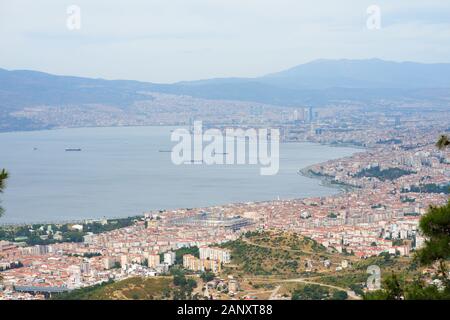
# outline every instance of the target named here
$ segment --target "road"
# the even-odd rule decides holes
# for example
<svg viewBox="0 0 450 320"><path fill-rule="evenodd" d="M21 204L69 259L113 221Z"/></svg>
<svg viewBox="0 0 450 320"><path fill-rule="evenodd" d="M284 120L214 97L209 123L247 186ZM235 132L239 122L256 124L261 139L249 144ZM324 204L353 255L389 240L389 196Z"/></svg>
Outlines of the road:
<svg viewBox="0 0 450 320"><path fill-rule="evenodd" d="M282 282L297 282L301 283L317 285L330 288L337 290L346 292L349 297L350 298L354 300L361 300L361 297L358 296L351 291L347 290L346 288L330 285L312 281L310 281L307 279L302 278L299 278L295 279L290 279L280 281Z"/></svg>
<svg viewBox="0 0 450 320"><path fill-rule="evenodd" d="M275 298L278 292L281 287L281 285L278 285L272 292L268 300L275 300Z"/></svg>
<svg viewBox="0 0 450 320"><path fill-rule="evenodd" d="M311 280L317 278L321 277L301 278L284 279L280 279L265 277L250 277L249 280L254 280L266 282L279 283L285 283L294 282L308 284L316 285L333 289L346 292L350 299L357 300L361 300L362 298L346 288L317 282ZM273 300L282 285L278 285L272 292L269 299Z"/></svg>
<svg viewBox="0 0 450 320"><path fill-rule="evenodd" d="M281 283L282 282L286 283L289 282L297 282L301 283L317 285L337 290L346 292L349 298L355 300L361 300L361 297L357 296L354 292L342 287L335 286L313 281L310 280L317 277L311 278L304 278L282 279L275 279L271 278L265 279L269 281ZM267 245L255 243L244 237L242 240L247 243L251 245L263 248L271 249L280 250L280 249L292 252L299 252L309 254L314 254L314 252L307 250L299 250L283 247L282 246L278 247L274 247ZM279 284L272 292L269 300L273 300L277 294L281 286ZM323 255L328 255L328 253L319 253ZM254 278L257 279L257 277Z"/></svg>

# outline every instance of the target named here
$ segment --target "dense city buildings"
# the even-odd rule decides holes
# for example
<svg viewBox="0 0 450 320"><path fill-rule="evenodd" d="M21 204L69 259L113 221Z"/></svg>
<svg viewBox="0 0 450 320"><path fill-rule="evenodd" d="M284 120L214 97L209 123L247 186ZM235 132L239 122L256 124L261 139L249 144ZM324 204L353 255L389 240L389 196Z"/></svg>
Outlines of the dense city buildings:
<svg viewBox="0 0 450 320"><path fill-rule="evenodd" d="M412 111L400 116L397 111L357 113L339 108L327 110L299 108L283 123L277 124L283 132L283 141L306 141L336 145L356 145L361 147L361 151L347 158L337 159L299 169L298 173L319 179L331 187L340 188L342 192L333 196L240 203L218 206L149 212L139 217L129 226L99 233L87 233L81 242L59 242L49 245L28 246L22 242L0 241L0 268L3 279L0 299L26 299L43 298L53 293L136 276L148 277L167 273L176 262L175 250L199 247L199 257L189 253L183 256L180 264L189 271L220 273L223 265L232 262L230 252L219 245L237 239L242 233L255 230L283 230L307 236L333 252L345 252L361 258L373 256L385 252L407 257L423 245L425 238L419 233L418 222L430 205L441 205L447 201L450 178L450 154L448 150L440 151L434 146L439 135L449 130L450 119L448 113L438 109L424 114ZM238 282L229 281L229 290L238 290ZM52 231L49 227L46 232L50 235ZM84 227L74 224L72 228Z"/></svg>

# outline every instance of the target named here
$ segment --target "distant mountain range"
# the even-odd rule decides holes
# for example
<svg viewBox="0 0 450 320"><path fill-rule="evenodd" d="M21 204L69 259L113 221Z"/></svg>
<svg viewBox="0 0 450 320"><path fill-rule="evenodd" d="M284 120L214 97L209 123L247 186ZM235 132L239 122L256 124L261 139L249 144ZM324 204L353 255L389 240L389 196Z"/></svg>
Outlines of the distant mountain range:
<svg viewBox="0 0 450 320"><path fill-rule="evenodd" d="M41 72L23 70L11 71L0 69L0 116L7 117L10 112L37 105L60 105L103 104L112 105L125 109L136 101L152 99L146 92L155 92L179 95L188 95L199 98L250 101L289 106L308 105L316 106L345 101L354 101L364 103L382 100L428 101L448 104L450 100L450 63L427 64L410 62L393 62L376 59L364 60L345 60L318 60L297 66L287 70L255 78L224 78L163 84L159 84L125 80L110 80L54 75Z"/></svg>

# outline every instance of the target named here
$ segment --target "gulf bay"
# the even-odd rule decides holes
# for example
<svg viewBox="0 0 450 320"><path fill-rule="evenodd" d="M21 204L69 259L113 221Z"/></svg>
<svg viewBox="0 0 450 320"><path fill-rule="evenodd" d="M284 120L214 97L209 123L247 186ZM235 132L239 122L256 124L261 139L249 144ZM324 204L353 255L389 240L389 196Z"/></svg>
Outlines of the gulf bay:
<svg viewBox="0 0 450 320"><path fill-rule="evenodd" d="M308 143L281 143L280 148L280 170L276 176L261 176L259 165L173 165L169 152L159 152L171 150L175 143L170 140L171 127L107 127L103 128L82 128L0 133L0 168L6 168L10 174L5 192L1 195L2 205L6 211L0 223L21 223L76 220L91 218L131 216L152 210L200 207L242 202L297 198L332 195L340 190L321 185L320 181L299 175L296 171L309 165L347 156L362 150L348 147L337 147ZM81 151L66 151L67 148L81 149Z"/></svg>

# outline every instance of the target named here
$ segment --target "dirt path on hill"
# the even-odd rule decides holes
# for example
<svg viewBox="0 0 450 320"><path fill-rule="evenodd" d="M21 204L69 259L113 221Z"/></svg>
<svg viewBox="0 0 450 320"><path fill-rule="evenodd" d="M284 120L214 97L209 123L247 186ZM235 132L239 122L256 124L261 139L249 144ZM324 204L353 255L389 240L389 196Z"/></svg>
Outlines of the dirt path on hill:
<svg viewBox="0 0 450 320"><path fill-rule="evenodd" d="M333 289L346 292L349 298L353 300L361 300L361 298L352 292L345 288L313 281L312 280L321 277L319 276L308 278L300 278L284 279L267 277L263 278L253 277L247 279L252 279L264 281L268 281L276 283L284 283L295 282L316 285ZM242 238L243 242L247 243L247 244L267 249L282 250L299 253L304 253L312 255L318 253L313 251L307 250L292 249L288 247L281 246L277 247L256 243L251 241L247 238ZM273 290L271 295L269 299L274 299L279 290L282 287L279 285ZM324 253L319 253L330 257L331 256L328 252Z"/></svg>
<svg viewBox="0 0 450 320"><path fill-rule="evenodd" d="M269 298L269 300L275 300L275 296L277 295L279 290L281 287L281 285L278 285L272 292Z"/></svg>
<svg viewBox="0 0 450 320"><path fill-rule="evenodd" d="M313 281L313 279L321 278L317 276L316 277L306 278L279 279L264 277L266 278L251 277L246 279L255 280L264 282L281 283L300 283L316 285L333 289L346 292L350 299L355 300L361 300L362 298L358 296L353 292L343 287L336 286ZM281 286L279 284L272 292L271 297L274 297L278 292Z"/></svg>
<svg viewBox="0 0 450 320"><path fill-rule="evenodd" d="M301 283L317 285L330 288L333 289L346 292L349 297L350 298L354 300L361 300L361 297L358 296L351 291L345 288L327 284L325 284L318 282L311 281L307 279L302 278L299 278L295 279L290 279L280 281L282 282L297 282Z"/></svg>

